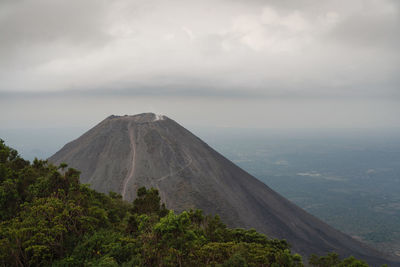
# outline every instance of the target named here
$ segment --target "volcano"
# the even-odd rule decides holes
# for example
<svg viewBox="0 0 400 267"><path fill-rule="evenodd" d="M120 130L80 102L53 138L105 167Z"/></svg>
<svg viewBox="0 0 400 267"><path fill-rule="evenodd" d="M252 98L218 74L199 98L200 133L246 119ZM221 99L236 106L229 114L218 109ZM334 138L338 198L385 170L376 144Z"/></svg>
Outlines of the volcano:
<svg viewBox="0 0 400 267"><path fill-rule="evenodd" d="M77 139L67 144L48 160L56 164L65 163L81 171L81 182L89 184L95 190L106 193L111 191L119 193L126 201L131 201L135 198L137 189L142 186L158 188L162 200L168 208L180 212L187 209L201 209L207 214L218 214L229 227L253 228L273 238L286 239L291 245L293 251L305 256L312 254L322 255L334 251L343 256L353 256L364 260L373 265L387 263L393 266L400 266L400 261L369 248L360 242L326 224L289 201L227 159L190 132L168 117L151 113L145 113L132 116L110 116Z"/></svg>

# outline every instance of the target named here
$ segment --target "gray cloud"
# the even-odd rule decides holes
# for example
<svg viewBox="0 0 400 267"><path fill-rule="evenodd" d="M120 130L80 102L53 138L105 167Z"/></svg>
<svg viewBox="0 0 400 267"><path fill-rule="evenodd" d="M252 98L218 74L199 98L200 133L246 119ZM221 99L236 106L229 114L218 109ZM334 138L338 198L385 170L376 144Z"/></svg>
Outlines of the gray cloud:
<svg viewBox="0 0 400 267"><path fill-rule="evenodd" d="M316 108L322 99L358 100L362 99L396 101L400 100L400 56L397 50L400 44L400 6L397 0L366 0L362 1L334 0L327 1L305 0L294 0L246 1L242 0L166 1L154 0L144 1L112 0L98 1L36 0L0 1L0 96L3 100L12 99L102 97L157 97L184 98L252 100L286 99L314 99ZM252 105L246 102L250 110Z"/></svg>
<svg viewBox="0 0 400 267"><path fill-rule="evenodd" d="M78 44L87 41L98 41L104 33L100 30L107 21L103 20L106 18L104 2L94 1L83 1L79 4L68 1L52 0L40 0L38 1L10 1L1 7L3 8L1 19L0 29L2 33L1 37L1 45L14 44L44 43L59 40L69 41Z"/></svg>
<svg viewBox="0 0 400 267"><path fill-rule="evenodd" d="M6 1L1 3L0 22L0 55L2 59L1 67L10 67L20 68L29 67L64 55L57 54L62 51L68 53L81 50L85 45L91 48L100 46L110 40L110 36L104 31L104 27L110 22L107 19L107 7L103 1L92 1L92 0L76 2L57 0L40 0L36 1Z"/></svg>
<svg viewBox="0 0 400 267"><path fill-rule="evenodd" d="M392 51L397 50L400 45L400 16L393 14L388 16L384 14L361 14L357 16L352 16L345 19L338 24L328 35L330 42L342 42L346 45L353 45L355 50L360 47L383 49L389 49Z"/></svg>

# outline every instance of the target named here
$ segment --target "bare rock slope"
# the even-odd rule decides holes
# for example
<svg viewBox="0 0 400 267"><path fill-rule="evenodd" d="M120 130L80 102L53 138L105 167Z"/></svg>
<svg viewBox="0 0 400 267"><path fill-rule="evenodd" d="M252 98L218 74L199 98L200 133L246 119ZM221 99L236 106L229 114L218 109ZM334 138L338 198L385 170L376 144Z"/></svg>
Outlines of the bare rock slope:
<svg viewBox="0 0 400 267"><path fill-rule="evenodd" d="M392 266L400 266L400 261L383 255L333 228L301 209L225 158L187 130L169 118L151 113L146 113L133 116L110 116L77 139L67 144L48 160L56 164L64 162L81 171L81 182L90 184L92 188L105 193L112 191L120 193L125 200L132 201L135 197L136 190L142 186L159 188L161 197L168 207L178 212L190 208L199 208L208 214L219 214L225 223L232 227L254 228L272 237L286 239L292 246L294 251L303 255L324 254L335 251L344 256L353 255L375 265L388 262Z"/></svg>

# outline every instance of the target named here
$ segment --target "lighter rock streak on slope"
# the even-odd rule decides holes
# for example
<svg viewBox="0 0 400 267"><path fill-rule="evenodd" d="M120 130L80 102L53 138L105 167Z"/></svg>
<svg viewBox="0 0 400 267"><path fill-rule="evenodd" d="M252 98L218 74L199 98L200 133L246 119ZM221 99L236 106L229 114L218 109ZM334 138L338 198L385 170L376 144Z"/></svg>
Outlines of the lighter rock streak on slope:
<svg viewBox="0 0 400 267"><path fill-rule="evenodd" d="M132 179L134 176L135 167L136 153L136 149L133 131L132 127L129 127L129 132L130 142L132 154L132 160L131 164L132 164L128 174L124 180L123 184L123 188L121 193L123 197L124 201L126 199L126 195L127 187L129 183Z"/></svg>

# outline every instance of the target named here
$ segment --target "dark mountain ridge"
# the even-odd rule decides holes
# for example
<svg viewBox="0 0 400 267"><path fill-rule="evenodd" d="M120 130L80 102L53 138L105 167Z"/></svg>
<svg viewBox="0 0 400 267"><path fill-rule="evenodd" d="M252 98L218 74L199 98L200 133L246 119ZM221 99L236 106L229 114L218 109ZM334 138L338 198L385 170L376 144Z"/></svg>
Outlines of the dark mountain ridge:
<svg viewBox="0 0 400 267"><path fill-rule="evenodd" d="M219 214L224 222L233 227L253 228L272 237L286 239L292 246L294 251L307 256L313 253L321 255L333 251L343 256L353 255L374 265L388 263L392 266L400 266L400 260L385 255L370 248L333 228L301 209L231 162L177 123L167 117L150 113L146 113L133 116L110 116L77 139L67 144L48 160L56 164L64 162L81 171L81 182L90 184L92 188L102 192L114 191L120 193L125 200L132 201L138 188L143 186L158 188L162 200L168 208L179 212L191 208L198 208L209 214Z"/></svg>

